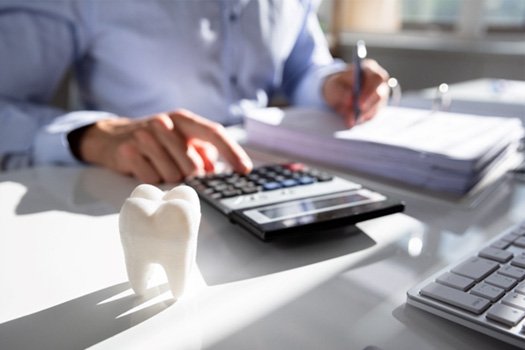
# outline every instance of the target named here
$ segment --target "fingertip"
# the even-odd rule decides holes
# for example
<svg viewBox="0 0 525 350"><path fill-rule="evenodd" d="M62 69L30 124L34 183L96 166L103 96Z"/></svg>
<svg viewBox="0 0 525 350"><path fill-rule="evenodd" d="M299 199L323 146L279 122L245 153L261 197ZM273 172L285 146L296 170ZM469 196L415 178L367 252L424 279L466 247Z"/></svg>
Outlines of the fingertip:
<svg viewBox="0 0 525 350"><path fill-rule="evenodd" d="M345 118L345 123L348 128L351 128L355 126L356 122L353 114L349 115L348 114Z"/></svg>
<svg viewBox="0 0 525 350"><path fill-rule="evenodd" d="M246 156L241 159L240 171L245 174L246 174L250 173L253 169L253 164L250 158Z"/></svg>

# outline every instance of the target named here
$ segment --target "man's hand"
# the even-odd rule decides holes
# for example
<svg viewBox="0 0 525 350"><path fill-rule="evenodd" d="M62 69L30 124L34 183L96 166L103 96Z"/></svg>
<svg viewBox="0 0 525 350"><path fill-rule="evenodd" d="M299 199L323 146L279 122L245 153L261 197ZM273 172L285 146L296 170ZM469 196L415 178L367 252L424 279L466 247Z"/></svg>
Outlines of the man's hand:
<svg viewBox="0 0 525 350"><path fill-rule="evenodd" d="M360 122L363 122L373 118L381 106L387 103L389 89L387 83L389 75L375 60L367 59L362 61L363 73L363 78L361 94L359 101L361 111ZM345 71L339 72L331 75L326 78L322 91L327 104L343 117L348 127L352 127L356 124L353 105L352 92L354 81L353 66L350 65Z"/></svg>
<svg viewBox="0 0 525 350"><path fill-rule="evenodd" d="M98 121L87 130L80 141L80 156L84 161L112 169L124 174L131 175L146 183L173 182L178 182L189 176L213 172L218 153L223 156L225 160L229 162L235 171L246 173L252 169L252 162L246 153L236 142L226 135L224 128L219 124L208 120L185 110L179 110L174 112L161 114L138 120L132 120L125 118L115 118Z"/></svg>

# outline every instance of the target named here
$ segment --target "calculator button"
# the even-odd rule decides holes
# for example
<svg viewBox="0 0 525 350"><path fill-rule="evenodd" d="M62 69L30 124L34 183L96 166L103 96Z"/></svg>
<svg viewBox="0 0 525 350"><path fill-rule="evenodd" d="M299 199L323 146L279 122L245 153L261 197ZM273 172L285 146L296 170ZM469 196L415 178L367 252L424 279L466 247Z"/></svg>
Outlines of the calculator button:
<svg viewBox="0 0 525 350"><path fill-rule="evenodd" d="M282 187L282 185L278 182L267 182L262 185L264 191L268 191L278 189Z"/></svg>
<svg viewBox="0 0 525 350"><path fill-rule="evenodd" d="M296 171L301 171L306 169L306 167L304 164L300 163L288 163L290 164L285 164L284 167L290 170L295 172Z"/></svg>
<svg viewBox="0 0 525 350"><path fill-rule="evenodd" d="M280 181L280 182L283 187L290 187L297 186L298 184L298 182L296 180L292 179L287 179Z"/></svg>
<svg viewBox="0 0 525 350"><path fill-rule="evenodd" d="M331 181L333 178L333 176L325 174L322 175L317 177L317 180L321 182Z"/></svg>
<svg viewBox="0 0 525 350"><path fill-rule="evenodd" d="M269 182L270 182L270 181L264 178L261 178L257 180L256 183L256 184L261 185L263 185Z"/></svg>
<svg viewBox="0 0 525 350"><path fill-rule="evenodd" d="M210 187L214 187L216 186L223 185L224 183L224 181L217 179L210 179L205 182L206 185Z"/></svg>
<svg viewBox="0 0 525 350"><path fill-rule="evenodd" d="M227 198L236 196L241 194L241 192L240 190L232 189L226 189L221 192L222 196L222 198Z"/></svg>
<svg viewBox="0 0 525 350"><path fill-rule="evenodd" d="M316 180L316 179L309 176L300 176L302 177L298 178L298 182L302 185L305 185L314 183Z"/></svg>
<svg viewBox="0 0 525 350"><path fill-rule="evenodd" d="M206 195L210 195L215 192L213 188L206 188L201 191L199 191Z"/></svg>
<svg viewBox="0 0 525 350"><path fill-rule="evenodd" d="M224 183L219 184L211 187L215 190L215 191L220 192L230 189L230 186Z"/></svg>
<svg viewBox="0 0 525 350"><path fill-rule="evenodd" d="M225 180L225 182L229 184L234 184L240 181L242 181L241 178L237 177L232 177Z"/></svg>
<svg viewBox="0 0 525 350"><path fill-rule="evenodd" d="M241 190L243 194L253 194L259 192L259 189L256 187L245 187L240 189Z"/></svg>
<svg viewBox="0 0 525 350"><path fill-rule="evenodd" d="M210 196L210 198L215 199L220 199L222 198L222 194L217 192L213 193Z"/></svg>

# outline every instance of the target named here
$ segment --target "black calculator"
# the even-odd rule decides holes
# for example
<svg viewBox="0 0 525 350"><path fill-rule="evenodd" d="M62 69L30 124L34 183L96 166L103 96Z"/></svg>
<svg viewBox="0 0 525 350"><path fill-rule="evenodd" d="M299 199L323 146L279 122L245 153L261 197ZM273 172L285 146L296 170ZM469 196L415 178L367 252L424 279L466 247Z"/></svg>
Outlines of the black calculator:
<svg viewBox="0 0 525 350"><path fill-rule="evenodd" d="M362 221L394 213L404 211L403 202L392 200L377 192L365 188L358 184L316 169L312 169L301 163L288 163L262 166L254 169L249 174L229 173L209 175L188 179L186 184L194 188L201 198L219 210L234 222L239 224L263 240L268 240L289 235L303 234L322 229L352 224Z"/></svg>

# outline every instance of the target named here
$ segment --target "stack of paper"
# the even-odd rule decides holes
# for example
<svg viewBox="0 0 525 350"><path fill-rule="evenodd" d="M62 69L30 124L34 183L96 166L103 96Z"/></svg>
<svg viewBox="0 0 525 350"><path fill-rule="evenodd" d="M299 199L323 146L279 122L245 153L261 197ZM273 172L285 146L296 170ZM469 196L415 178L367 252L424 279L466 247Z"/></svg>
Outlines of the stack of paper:
<svg viewBox="0 0 525 350"><path fill-rule="evenodd" d="M249 143L309 159L397 180L402 182L427 188L457 194L465 194L496 164L508 154L523 135L523 129L519 119L498 117L491 117L441 112L432 112L418 109L386 107L373 120L359 125L351 129L346 128L341 117L332 113L301 109L283 109L271 108L251 111L246 117L245 126Z"/></svg>

